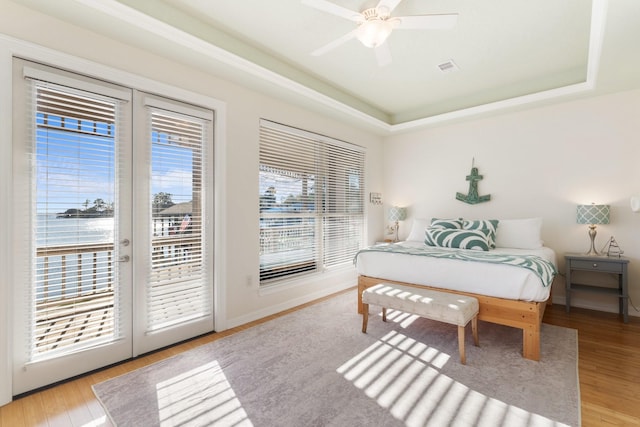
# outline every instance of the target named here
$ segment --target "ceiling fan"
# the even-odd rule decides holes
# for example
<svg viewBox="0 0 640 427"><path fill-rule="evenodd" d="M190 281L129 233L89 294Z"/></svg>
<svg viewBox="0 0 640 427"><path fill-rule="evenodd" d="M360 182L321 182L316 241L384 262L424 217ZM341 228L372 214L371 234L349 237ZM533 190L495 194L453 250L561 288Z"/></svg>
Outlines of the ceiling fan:
<svg viewBox="0 0 640 427"><path fill-rule="evenodd" d="M380 66L388 65L391 61L391 53L386 40L394 29L451 29L456 25L458 14L440 14L391 17L391 13L402 0L380 0L376 7L367 9L360 12L353 11L326 0L302 0L303 4L348 20L355 22L358 26L352 31L312 52L313 56L319 56L333 49L354 38L358 39L364 46L375 49L377 61Z"/></svg>

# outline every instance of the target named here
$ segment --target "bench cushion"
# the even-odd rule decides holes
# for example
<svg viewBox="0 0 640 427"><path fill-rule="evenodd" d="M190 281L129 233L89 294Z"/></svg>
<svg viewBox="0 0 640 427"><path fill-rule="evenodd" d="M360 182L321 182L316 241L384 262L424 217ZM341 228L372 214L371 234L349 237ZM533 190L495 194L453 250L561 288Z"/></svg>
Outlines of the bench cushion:
<svg viewBox="0 0 640 427"><path fill-rule="evenodd" d="M430 319L460 326L464 326L479 312L479 304L476 298L464 295L455 294L423 288L391 284L381 283L368 288L362 294L362 303L377 305L382 307L395 309Z"/></svg>

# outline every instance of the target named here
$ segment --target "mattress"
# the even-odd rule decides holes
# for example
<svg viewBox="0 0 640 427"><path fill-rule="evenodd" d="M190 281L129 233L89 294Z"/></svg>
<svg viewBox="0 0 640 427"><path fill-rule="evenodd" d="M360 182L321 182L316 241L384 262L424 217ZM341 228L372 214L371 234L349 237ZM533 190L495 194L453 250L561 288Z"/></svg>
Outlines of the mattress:
<svg viewBox="0 0 640 427"><path fill-rule="evenodd" d="M545 286L538 275L532 271L518 266L422 256L390 252L364 251L357 254L356 265L358 274L377 278L429 286L438 288L472 293L507 299L529 301L545 301L550 297L551 286ZM536 255L551 263L557 268L555 251L547 247L536 249L526 249L498 248L492 249L491 253L515 255ZM402 242L393 245L424 247L424 242Z"/></svg>

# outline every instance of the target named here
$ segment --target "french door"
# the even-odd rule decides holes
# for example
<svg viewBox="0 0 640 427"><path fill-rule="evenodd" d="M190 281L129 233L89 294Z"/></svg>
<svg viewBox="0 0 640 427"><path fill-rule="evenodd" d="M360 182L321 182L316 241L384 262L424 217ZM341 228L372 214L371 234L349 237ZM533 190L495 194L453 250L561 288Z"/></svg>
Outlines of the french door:
<svg viewBox="0 0 640 427"><path fill-rule="evenodd" d="M134 194L146 195L146 202L138 203L135 218L148 226L134 226L133 234L136 241L145 242L136 252L134 267L134 301L140 301L134 308L135 332L133 353L137 355L213 330L212 294L213 244L213 198L210 166L213 162L211 141L213 121L212 112L136 91L134 98L136 108L134 140L146 142L134 146Z"/></svg>
<svg viewBox="0 0 640 427"><path fill-rule="evenodd" d="M17 59L14 63L14 223L15 243L13 393L18 394L194 336L213 329L211 232L207 214L213 210L206 183L210 180L212 112L136 92L130 89Z"/></svg>

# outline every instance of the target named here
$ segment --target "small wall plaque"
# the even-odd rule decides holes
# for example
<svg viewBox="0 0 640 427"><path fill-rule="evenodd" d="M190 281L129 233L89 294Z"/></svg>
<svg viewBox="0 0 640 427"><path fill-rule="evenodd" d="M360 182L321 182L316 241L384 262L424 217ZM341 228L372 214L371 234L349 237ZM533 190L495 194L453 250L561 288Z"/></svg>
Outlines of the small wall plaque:
<svg viewBox="0 0 640 427"><path fill-rule="evenodd" d="M370 203L378 205L382 204L382 197L381 193L377 193L371 192L370 195Z"/></svg>

